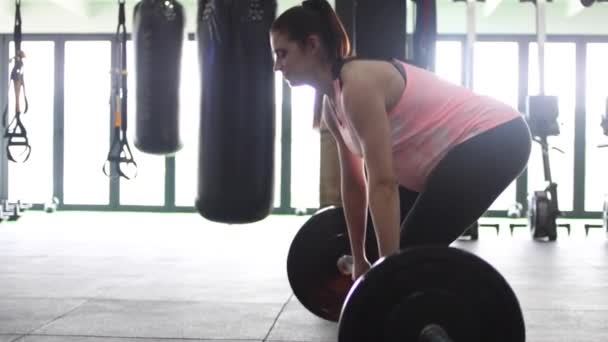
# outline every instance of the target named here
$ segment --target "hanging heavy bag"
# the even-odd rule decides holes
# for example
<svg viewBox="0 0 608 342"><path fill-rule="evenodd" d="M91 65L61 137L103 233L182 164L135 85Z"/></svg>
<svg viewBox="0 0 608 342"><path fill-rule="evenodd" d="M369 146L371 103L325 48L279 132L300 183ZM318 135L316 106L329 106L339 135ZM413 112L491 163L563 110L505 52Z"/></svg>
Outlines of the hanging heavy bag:
<svg viewBox="0 0 608 342"><path fill-rule="evenodd" d="M134 7L133 28L133 38L135 61L136 83L136 130L134 144L140 151L151 154L169 155L179 151L182 146L179 133L179 95L180 73L185 21L183 6L174 0L142 0Z"/></svg>
<svg viewBox="0 0 608 342"><path fill-rule="evenodd" d="M198 0L197 32L202 84L198 171L198 184L196 206L201 216L213 221L227 223L249 223L263 219L271 212L273 201L275 117L275 99L273 61L268 32L276 14L276 1L266 0L242 0L238 1Z"/></svg>
<svg viewBox="0 0 608 342"><path fill-rule="evenodd" d="M433 71L435 70L435 55L437 36L437 7L436 0L412 0L416 3L415 16L415 27L413 35L413 61L418 67Z"/></svg>
<svg viewBox="0 0 608 342"><path fill-rule="evenodd" d="M364 58L388 60L395 58L405 61L406 55L406 45L407 41L406 32L406 23L407 1L399 0L358 0L351 3L355 6L355 44L357 56Z"/></svg>

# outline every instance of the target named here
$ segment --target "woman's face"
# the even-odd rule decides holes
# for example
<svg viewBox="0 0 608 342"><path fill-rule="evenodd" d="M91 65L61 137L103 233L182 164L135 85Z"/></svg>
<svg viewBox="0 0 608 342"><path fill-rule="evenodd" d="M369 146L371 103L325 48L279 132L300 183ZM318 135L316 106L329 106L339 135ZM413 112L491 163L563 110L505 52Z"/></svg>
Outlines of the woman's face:
<svg viewBox="0 0 608 342"><path fill-rule="evenodd" d="M271 34L271 46L275 55L274 71L281 71L284 78L291 87L306 84L310 84L312 72L314 69L316 61L315 54L315 45L317 45L316 38L311 38L309 42L304 46L293 40L289 40L288 36L282 33L273 31Z"/></svg>

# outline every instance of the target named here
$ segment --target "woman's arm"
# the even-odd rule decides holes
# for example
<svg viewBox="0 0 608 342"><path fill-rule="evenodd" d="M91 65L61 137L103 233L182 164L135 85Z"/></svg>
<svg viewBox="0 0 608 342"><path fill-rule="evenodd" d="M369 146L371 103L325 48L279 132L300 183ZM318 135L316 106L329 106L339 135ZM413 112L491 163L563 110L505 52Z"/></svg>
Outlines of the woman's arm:
<svg viewBox="0 0 608 342"><path fill-rule="evenodd" d="M368 201L379 247L379 253L381 257L387 256L399 251L400 231L400 221L398 183L394 173L390 126L386 110L386 98L381 83L375 80L374 74L363 69L359 69L354 72L345 73L343 80L342 101L346 114L358 136L368 176Z"/></svg>
<svg viewBox="0 0 608 342"><path fill-rule="evenodd" d="M354 273L354 279L367 270L360 265L368 264L365 255L365 234L367 214L367 201L363 159L351 152L345 144L341 136L334 119L335 115L333 107L330 105L329 100L325 98L323 104L323 119L336 142L339 157L341 174L341 187L342 201L349 234L352 255L355 268Z"/></svg>

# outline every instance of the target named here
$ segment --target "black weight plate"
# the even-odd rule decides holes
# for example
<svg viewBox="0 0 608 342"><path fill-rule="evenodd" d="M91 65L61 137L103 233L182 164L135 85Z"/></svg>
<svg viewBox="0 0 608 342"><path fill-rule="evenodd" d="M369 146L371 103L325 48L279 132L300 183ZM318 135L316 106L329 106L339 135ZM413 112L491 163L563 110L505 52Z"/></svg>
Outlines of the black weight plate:
<svg viewBox="0 0 608 342"><path fill-rule="evenodd" d="M490 264L473 254L457 248L439 247L418 247L407 249L398 254L381 260L367 273L356 281L350 292L340 317L339 332L339 342L375 341L380 342L415 342L420 331L427 325L433 323L441 325L454 341L477 342L525 342L525 328L523 316L517 297L503 276Z"/></svg>
<svg viewBox="0 0 608 342"><path fill-rule="evenodd" d="M324 319L337 322L346 296L352 285L351 277L342 275L337 268L337 262L340 257L346 254L350 254L350 248L347 230L342 207L328 207L319 211L309 218L294 237L289 250L287 261L287 272L289 283L296 297L304 307L314 314Z"/></svg>

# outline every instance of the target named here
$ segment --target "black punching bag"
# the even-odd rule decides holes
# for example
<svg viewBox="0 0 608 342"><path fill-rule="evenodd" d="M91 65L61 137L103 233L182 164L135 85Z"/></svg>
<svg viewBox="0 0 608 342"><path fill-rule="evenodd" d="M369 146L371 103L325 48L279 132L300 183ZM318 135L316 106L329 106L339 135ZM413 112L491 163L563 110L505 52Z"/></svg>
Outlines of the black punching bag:
<svg viewBox="0 0 608 342"><path fill-rule="evenodd" d="M199 0L197 20L198 53L202 84L199 142L197 209L202 216L213 221L227 223L250 223L263 219L271 212L273 205L275 116L275 96L273 60L270 44L269 31L276 14L276 0Z"/></svg>
<svg viewBox="0 0 608 342"><path fill-rule="evenodd" d="M183 6L174 0L142 0L134 7L133 28L133 39L135 60L136 82L136 130L134 144L141 152L164 155L172 154L181 149L182 145L179 134L179 98L180 72L185 23Z"/></svg>
<svg viewBox="0 0 608 342"><path fill-rule="evenodd" d="M421 68L433 71L435 70L435 55L437 36L437 9L436 0L412 0L416 3L415 22L415 27L413 35L413 58L414 64Z"/></svg>
<svg viewBox="0 0 608 342"><path fill-rule="evenodd" d="M355 51L357 56L364 58L387 60L395 58L401 60L405 60L406 54L406 45L407 41L406 30L407 1L403 0L357 0L352 2L354 6Z"/></svg>

